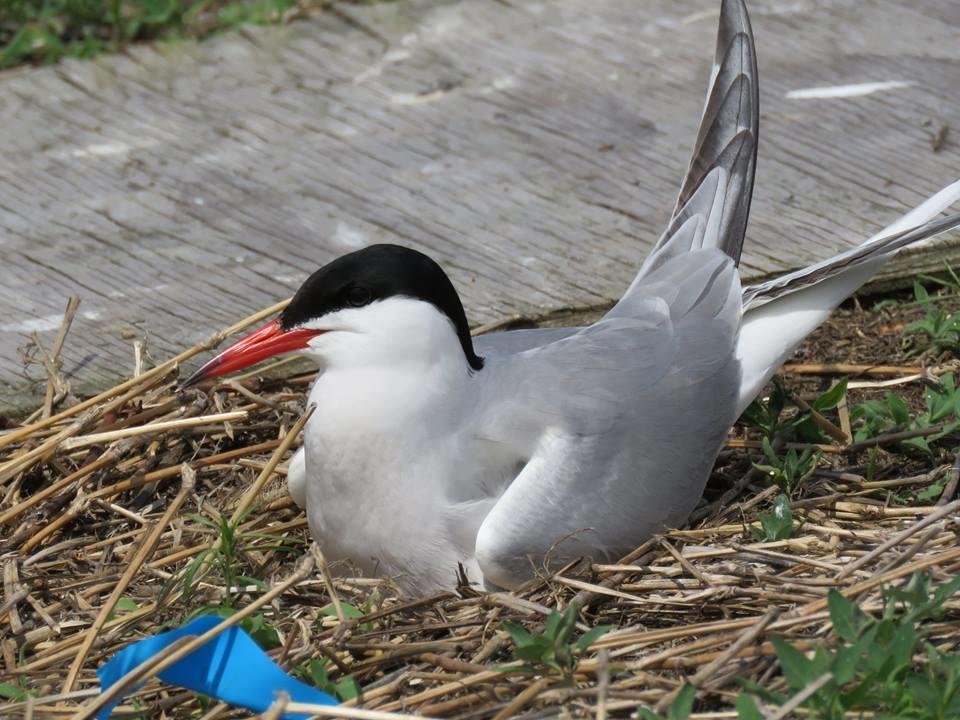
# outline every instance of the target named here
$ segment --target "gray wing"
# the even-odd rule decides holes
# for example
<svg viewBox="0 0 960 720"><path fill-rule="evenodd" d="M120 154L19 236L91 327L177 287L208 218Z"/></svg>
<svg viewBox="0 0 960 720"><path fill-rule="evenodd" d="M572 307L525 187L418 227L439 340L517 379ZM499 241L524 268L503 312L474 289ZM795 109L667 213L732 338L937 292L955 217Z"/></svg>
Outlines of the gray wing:
<svg viewBox="0 0 960 720"><path fill-rule="evenodd" d="M692 249L715 247L729 255L735 263L739 262L748 218L754 181L759 125L758 73L754 40L747 10L742 0L726 0L722 3L714 66L710 85L690 163L679 193L676 205L667 228L641 269L637 281L669 258Z"/></svg>
<svg viewBox="0 0 960 720"><path fill-rule="evenodd" d="M477 535L476 556L487 583L511 588L529 577L534 564L578 556L607 557L625 553L662 527L684 521L699 498L727 431L735 419L740 372L735 352L741 309L739 276L736 271L748 215L754 175L758 120L756 60L751 28L742 0L723 0L715 65L693 155L669 226L620 302L597 324L540 346L547 335L516 336L490 342L504 350L484 369L498 393L481 414L486 425L476 429L479 437L513 448L524 466L485 518ZM509 354L527 341L528 348Z"/></svg>
<svg viewBox="0 0 960 720"><path fill-rule="evenodd" d="M738 273L730 258L714 247L680 256L659 267L632 303L631 315L613 315L555 342L511 355L491 355L484 370L491 392L477 436L511 449L523 467L483 521L477 537L477 559L488 583L512 588L530 575L530 558L602 557L623 554L661 527L682 522L698 501L718 450L735 418L739 367L734 357L740 306Z"/></svg>
<svg viewBox="0 0 960 720"><path fill-rule="evenodd" d="M738 263L741 253L753 189L759 127L758 75L754 38L744 0L723 0L713 70L693 152L668 226L613 313L629 315L632 299L649 275L669 259L697 249L717 247ZM479 353L514 353L545 345L573 334L575 327L519 330L488 334L474 339Z"/></svg>
<svg viewBox="0 0 960 720"><path fill-rule="evenodd" d="M513 330L490 333L473 338L474 345L476 352L482 356L490 354L496 355L513 354L525 351L555 342L578 332L582 328L570 327L561 328L538 328Z"/></svg>

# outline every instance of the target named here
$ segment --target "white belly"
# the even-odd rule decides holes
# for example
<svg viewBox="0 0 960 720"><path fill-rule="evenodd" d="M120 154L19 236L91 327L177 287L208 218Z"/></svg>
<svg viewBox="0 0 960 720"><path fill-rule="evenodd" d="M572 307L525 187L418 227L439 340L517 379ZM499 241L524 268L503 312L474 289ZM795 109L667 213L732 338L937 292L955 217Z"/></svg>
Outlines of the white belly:
<svg viewBox="0 0 960 720"><path fill-rule="evenodd" d="M402 378L385 376L382 372L367 378L322 376L309 397L316 408L305 430L307 514L311 532L330 561L348 560L366 575L392 577L403 590L422 593L454 587L459 563L465 567L471 582L482 582L474 556L476 535L483 520L495 502L501 482L489 478L500 473L486 463L481 449L470 442L469 436L450 428L422 391L403 393ZM398 396L407 396L407 402L398 402Z"/></svg>

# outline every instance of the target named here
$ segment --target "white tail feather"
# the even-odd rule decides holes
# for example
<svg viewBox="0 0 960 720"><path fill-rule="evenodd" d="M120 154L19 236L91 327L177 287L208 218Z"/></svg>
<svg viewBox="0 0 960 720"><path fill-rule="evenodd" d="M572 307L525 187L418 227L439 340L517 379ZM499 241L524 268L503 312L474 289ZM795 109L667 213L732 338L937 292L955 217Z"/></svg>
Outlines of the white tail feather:
<svg viewBox="0 0 960 720"><path fill-rule="evenodd" d="M935 217L960 200L960 179L944 188L879 232L867 240L864 244L872 243L890 235L922 225Z"/></svg>
<svg viewBox="0 0 960 720"><path fill-rule="evenodd" d="M822 281L747 310L743 318L737 348L737 356L741 363L742 375L738 414L744 410L807 335L825 321L836 307L871 278L894 253L868 259ZM866 241L864 245L880 241L893 235L929 222L960 199L960 180L940 191Z"/></svg>

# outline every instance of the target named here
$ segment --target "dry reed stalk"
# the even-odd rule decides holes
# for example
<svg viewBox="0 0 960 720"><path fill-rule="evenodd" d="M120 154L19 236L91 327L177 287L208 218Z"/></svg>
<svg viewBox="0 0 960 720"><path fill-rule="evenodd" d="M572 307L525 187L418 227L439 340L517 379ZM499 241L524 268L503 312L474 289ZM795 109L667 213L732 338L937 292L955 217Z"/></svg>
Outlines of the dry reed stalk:
<svg viewBox="0 0 960 720"><path fill-rule="evenodd" d="M912 375L927 372L935 373L941 368L925 368L913 366L875 365L844 363L788 363L783 366L782 373L792 375L834 375L838 376L887 375Z"/></svg>
<svg viewBox="0 0 960 720"><path fill-rule="evenodd" d="M311 407L298 419L277 446L270 459L253 484L245 494L233 512L230 521L236 523L252 505L256 498L272 475L283 456L290 448L299 435L313 411Z"/></svg>
<svg viewBox="0 0 960 720"><path fill-rule="evenodd" d="M346 707L342 706L326 706L292 702L287 705L287 712L309 714L315 717L342 718L349 720L411 720L415 717L420 718L425 716L419 715L415 716L397 713Z"/></svg>
<svg viewBox="0 0 960 720"><path fill-rule="evenodd" d="M521 711L537 697L547 686L550 682L548 678L540 678L529 685L524 689L511 701L493 717L493 720L506 720L514 716Z"/></svg>
<svg viewBox="0 0 960 720"><path fill-rule="evenodd" d="M121 596L143 564L156 548L161 535L195 485L195 472L188 466L183 466L181 488L159 522L152 528L107 599L87 633L68 672L61 692L71 692L77 677L96 638Z"/></svg>
<svg viewBox="0 0 960 720"><path fill-rule="evenodd" d="M195 427L195 426L247 419L248 412L243 410L197 417L159 422L124 429L65 439L60 445L61 449L70 450L125 439L130 437Z"/></svg>
<svg viewBox="0 0 960 720"><path fill-rule="evenodd" d="M54 345L47 361L48 377L43 405L40 417L45 419L50 417L54 402L54 397L58 384L62 384L62 379L60 375L60 356L65 340L75 316L80 303L80 298L76 296L71 296L68 301L63 320L59 329Z"/></svg>
<svg viewBox="0 0 960 720"><path fill-rule="evenodd" d="M140 385L147 380L164 376L178 367L180 363L214 347L228 337L284 309L290 303L288 299L251 315L226 329L213 334L211 337L139 376L131 379L61 412L54 416L21 428L5 435L0 436L0 449L10 444L21 440L35 432L49 427Z"/></svg>
<svg viewBox="0 0 960 720"><path fill-rule="evenodd" d="M242 572L262 581L290 575L308 537L305 516L286 499L281 480L312 374L262 380L258 369L243 378L178 393L170 382L175 363L162 373L155 368L71 413L0 434L0 547L5 588L0 603L0 682L26 682L43 695L31 705L35 717L66 717L83 709L94 689L90 673L76 674L77 694L54 695L82 650L89 668L137 638L178 622L197 608L231 599L280 635L282 643L270 653L289 671L320 661L333 681L351 674L364 690L357 700L324 713L378 712L381 719L405 712L484 720L516 711L544 716L565 709L573 717L629 715L638 703L664 708L686 679L698 687L698 717L734 717L729 683L737 673L768 684L776 681L776 653L764 635L773 631L805 651L831 632L826 593L834 587L875 614L882 607L881 588L902 583L918 570L942 580L960 572L955 457L895 465L897 458L879 450L888 474L867 482L845 448L851 429L840 413L837 440L820 469L793 493L791 507L797 523L790 539L757 542L750 533L780 491L746 469L757 436L745 432L724 455L705 504L688 528L662 533L617 562L574 564L511 593L443 593L421 598L400 598L388 582L351 576L351 569L335 563L282 594L265 599L264 586L245 585L229 590L208 558L185 589L184 576L200 554L219 547L220 539L198 517L234 519ZM548 614L580 604L579 632L596 623L614 623L618 629L596 641L576 663L573 687L548 672L541 679L499 669L515 661L512 641L501 625L507 619L539 633ZM175 720L199 715L192 693L168 692L151 682L132 697ZM949 601L943 619L926 627L931 643L951 649L960 623L960 602ZM197 472L197 486L168 522L163 519L179 489L171 482L185 464ZM947 479L939 501L902 501ZM150 558L137 559L153 529L164 523ZM894 382L915 382L929 375L903 364L917 376L888 375ZM187 414L196 423L156 429ZM205 714L205 720L230 712L218 705ZM94 628L109 605L116 616ZM84 443L91 438L108 445L103 452ZM281 440L277 429L291 428Z"/></svg>

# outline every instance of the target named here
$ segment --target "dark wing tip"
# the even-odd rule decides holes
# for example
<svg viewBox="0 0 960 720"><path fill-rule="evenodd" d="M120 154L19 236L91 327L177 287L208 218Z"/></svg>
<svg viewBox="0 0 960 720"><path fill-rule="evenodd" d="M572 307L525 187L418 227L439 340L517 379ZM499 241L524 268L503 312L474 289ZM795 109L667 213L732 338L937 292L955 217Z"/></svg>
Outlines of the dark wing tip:
<svg viewBox="0 0 960 720"><path fill-rule="evenodd" d="M738 263L741 254L754 183L759 127L759 105L757 61L754 39L747 9L743 0L722 0L712 80L689 166L683 181L671 222L686 210L686 215L709 211L709 207L686 208L706 176L717 167L724 168L727 176L723 214L716 245ZM729 147L739 145L738 153L729 153Z"/></svg>

